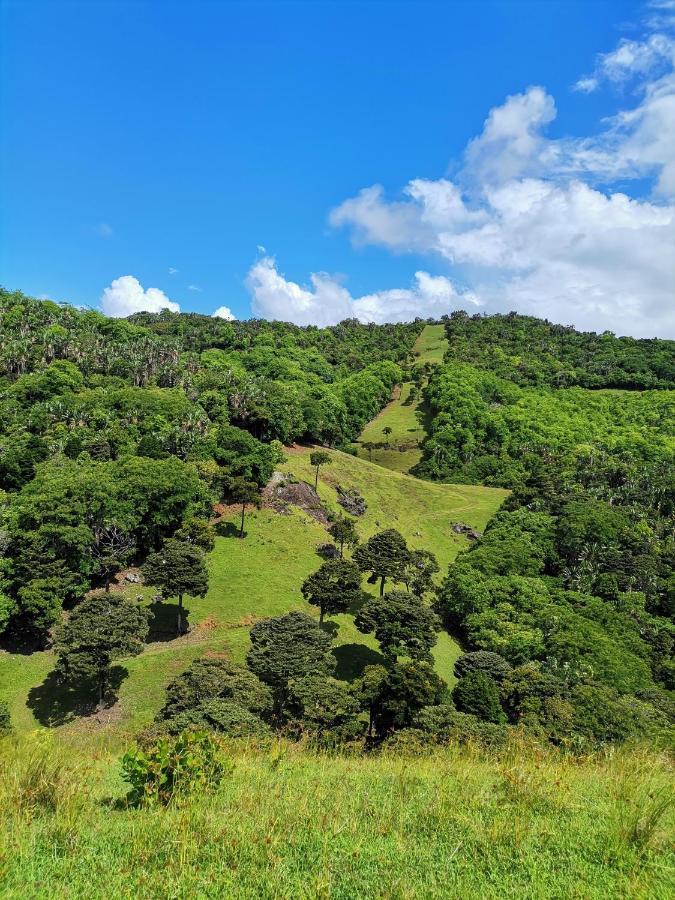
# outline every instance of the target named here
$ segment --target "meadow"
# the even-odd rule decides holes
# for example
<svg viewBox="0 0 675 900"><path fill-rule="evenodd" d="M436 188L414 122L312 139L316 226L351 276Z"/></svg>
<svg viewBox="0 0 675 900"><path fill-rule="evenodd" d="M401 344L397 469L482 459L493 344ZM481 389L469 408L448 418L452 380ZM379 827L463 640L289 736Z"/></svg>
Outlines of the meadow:
<svg viewBox="0 0 675 900"><path fill-rule="evenodd" d="M44 735L0 742L0 874L3 898L205 897L260 898L592 898L625 897L664 900L672 895L672 858L667 845L673 822L668 763L655 752L625 749L579 758L517 741L496 755L457 746L433 749L418 756L384 752L362 756L319 755L300 744L277 742L263 749L233 744L226 750L231 769L218 788L164 808L127 809L117 758L101 752L95 759L70 754L63 744Z"/></svg>

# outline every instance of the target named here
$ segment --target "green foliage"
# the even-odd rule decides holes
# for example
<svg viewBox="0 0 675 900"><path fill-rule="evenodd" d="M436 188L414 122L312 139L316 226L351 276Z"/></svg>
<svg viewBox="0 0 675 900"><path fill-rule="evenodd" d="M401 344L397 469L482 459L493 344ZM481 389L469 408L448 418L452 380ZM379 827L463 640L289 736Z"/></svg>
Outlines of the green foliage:
<svg viewBox="0 0 675 900"><path fill-rule="evenodd" d="M462 712L474 715L479 719L497 724L504 722L505 718L500 702L499 688L495 680L488 675L484 671L474 670L460 678L452 692L452 699L457 709Z"/></svg>
<svg viewBox="0 0 675 900"><path fill-rule="evenodd" d="M189 793L216 788L225 775L231 773L232 765L224 757L222 747L212 735L206 732L186 731L174 737L164 737L145 747L138 747L127 752L122 759L123 778L130 786L126 801L132 806L168 805L185 799Z"/></svg>
<svg viewBox="0 0 675 900"><path fill-rule="evenodd" d="M339 547L340 557L342 559L345 546L352 548L358 545L359 539L356 527L355 521L348 516L342 514L329 526L328 531Z"/></svg>
<svg viewBox="0 0 675 900"><path fill-rule="evenodd" d="M334 679L318 675L307 676L289 681L286 715L292 727L297 728L301 733L307 731L324 740L329 737L336 743L356 738L363 732L363 724L358 720L359 704L347 685Z"/></svg>
<svg viewBox="0 0 675 900"><path fill-rule="evenodd" d="M297 610L286 614L257 622L250 631L251 647L247 655L247 663L252 672L262 681L273 689L278 709L283 706L289 681L309 675L331 675L335 667L335 660L331 653L331 638L310 616Z"/></svg>
<svg viewBox="0 0 675 900"><path fill-rule="evenodd" d="M0 737L9 734L11 730L11 717L8 704L4 701L0 699Z"/></svg>
<svg viewBox="0 0 675 900"><path fill-rule="evenodd" d="M424 707L440 703L446 692L446 685L436 674L428 663L416 659L397 663L390 668L384 677L377 679L378 673L374 673L378 686L372 701L372 720L378 735L384 736L394 730L411 726L416 713Z"/></svg>
<svg viewBox="0 0 675 900"><path fill-rule="evenodd" d="M191 596L204 596L208 589L208 573L203 552L197 545L173 539L167 541L162 549L148 557L143 567L143 575L146 583L158 587L166 597L177 596L179 600L177 614L177 631L179 635L184 632L183 611L183 597L186 593Z"/></svg>
<svg viewBox="0 0 675 900"><path fill-rule="evenodd" d="M380 580L380 596L384 593L385 582L388 578L398 582L404 581L407 567L410 561L410 554L404 538L396 529L388 529L374 535L365 542L357 547L353 555L353 560L362 572L370 572L374 581Z"/></svg>
<svg viewBox="0 0 675 900"><path fill-rule="evenodd" d="M189 668L170 683L166 690L166 703L158 715L159 720L171 719L183 713L200 707L203 703L217 699L233 703L258 715L264 716L270 712L272 705L271 691L249 670L226 659L215 657L205 657L192 663Z"/></svg>
<svg viewBox="0 0 675 900"><path fill-rule="evenodd" d="M318 607L320 611L320 624L322 624L325 615L333 615L347 611L351 605L360 599L362 595L361 584L361 572L354 562L342 559L329 559L321 565L319 569L306 579L301 588L304 598L311 604Z"/></svg>
<svg viewBox="0 0 675 900"><path fill-rule="evenodd" d="M475 651L466 653L459 657L455 664L454 673L460 679L471 672L478 671L482 672L499 683L511 670L510 664L499 654L487 651Z"/></svg>
<svg viewBox="0 0 675 900"><path fill-rule="evenodd" d="M322 465L329 465L331 462L331 455L325 451L317 450L319 451L313 451L310 455L310 463L315 469L315 483L314 488L317 489L318 485L319 470Z"/></svg>
<svg viewBox="0 0 675 900"><path fill-rule="evenodd" d="M393 660L399 655L405 655L417 660L431 661L431 651L437 640L436 633L441 625L438 618L419 596L403 591L392 591L380 597L369 597L358 612L355 618L356 628L365 633L373 632L380 645L382 651L389 660Z"/></svg>
<svg viewBox="0 0 675 900"><path fill-rule="evenodd" d="M109 684L112 665L115 660L141 654L148 631L148 611L128 602L123 597L110 593L94 593L83 600L73 611L57 631L55 642L57 658L56 672L63 681L93 682L98 690L99 702L104 699Z"/></svg>

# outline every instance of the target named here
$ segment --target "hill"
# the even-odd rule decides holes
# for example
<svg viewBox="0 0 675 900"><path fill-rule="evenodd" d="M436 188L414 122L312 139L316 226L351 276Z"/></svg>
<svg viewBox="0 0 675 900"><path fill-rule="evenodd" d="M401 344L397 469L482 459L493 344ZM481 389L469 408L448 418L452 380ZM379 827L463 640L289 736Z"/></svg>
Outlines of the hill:
<svg viewBox="0 0 675 900"><path fill-rule="evenodd" d="M22 731L52 722L66 734L92 746L122 744L150 722L162 704L167 683L187 667L193 659L209 651L229 651L235 660L244 661L250 626L256 620L295 609L312 610L299 593L301 583L320 563L315 548L328 540L325 527L300 508L290 507L282 514L268 507L248 513L245 540L236 537L237 512L226 510L224 523L232 522L231 536L218 538L208 561L210 580L207 596L187 599L190 634L175 638L173 604L151 604L153 615L149 645L139 657L123 661L129 676L120 684L119 701L113 709L81 720L78 715L86 705L86 696L60 687L50 675L55 662L52 651L33 652L29 655L0 652L0 697L9 701L15 727ZM466 537L453 533L450 526L460 520L481 531L507 495L507 491L473 486L436 485L393 472L334 450L331 464L320 471L319 495L329 511L338 513L336 484L358 489L367 502L367 511L357 522L359 533L364 540L383 527L397 527L412 547L435 552L443 570L468 543ZM335 617L338 630L335 639L339 677L351 679L367 664L380 660L375 639L357 631L349 613ZM314 480L309 448L290 447L280 470L312 485ZM450 684L454 683L453 664L460 651L457 644L443 631L434 652L437 672ZM121 587L130 600L142 596L145 605L155 591L134 583Z"/></svg>

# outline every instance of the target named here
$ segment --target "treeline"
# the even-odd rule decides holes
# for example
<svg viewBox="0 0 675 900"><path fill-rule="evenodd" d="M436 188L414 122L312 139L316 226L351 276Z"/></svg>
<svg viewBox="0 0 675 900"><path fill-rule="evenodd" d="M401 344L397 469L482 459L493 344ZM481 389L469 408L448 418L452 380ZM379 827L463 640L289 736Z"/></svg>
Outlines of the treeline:
<svg viewBox="0 0 675 900"><path fill-rule="evenodd" d="M0 629L26 640L44 640L64 605L76 603L92 585L109 581L112 572L133 561L139 562L182 527L209 517L213 502L237 502L264 486L282 457L281 444L304 440L339 447L353 439L389 398L421 325L362 326L350 321L328 329L303 328L276 322L229 322L204 316L142 313L129 320L110 319L93 310L81 310L0 290L0 545Z"/></svg>
<svg viewBox="0 0 675 900"><path fill-rule="evenodd" d="M460 311L452 314L446 321L446 335L449 342L448 357L459 362L464 362L522 386L540 386L636 389L659 388L675 388L675 342L670 340L617 337L608 331L601 334L576 331L573 327L554 324L534 317L511 313L504 315L475 315L471 317Z"/></svg>
<svg viewBox="0 0 675 900"><path fill-rule="evenodd" d="M527 726L557 741L586 737L596 740L616 740L649 732L666 715L673 716L674 663L675 559L673 516L675 509L675 393L667 390L621 391L554 387L564 362L577 384L599 385L598 366L605 353L605 384L616 384L630 371L632 380L666 387L674 359L674 342L616 339L609 335L584 335L518 316L469 319L460 313L446 323L450 349L424 391L431 426L417 474L449 482L484 483L513 491L502 511L491 523L481 541L456 561L442 587L438 608L447 623L481 659L483 685L509 721Z"/></svg>

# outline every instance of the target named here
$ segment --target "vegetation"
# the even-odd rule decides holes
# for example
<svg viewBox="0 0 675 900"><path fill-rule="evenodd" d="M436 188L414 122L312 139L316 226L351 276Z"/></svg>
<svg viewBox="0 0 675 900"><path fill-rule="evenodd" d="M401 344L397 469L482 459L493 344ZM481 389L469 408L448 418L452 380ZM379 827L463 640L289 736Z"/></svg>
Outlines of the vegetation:
<svg viewBox="0 0 675 900"><path fill-rule="evenodd" d="M661 827L669 814L664 792L665 762L654 753L672 740L674 674L673 344L580 334L516 315L488 318L455 314L440 325L363 326L351 321L327 330L264 322L230 323L197 316L140 314L122 322L1 291L0 312L7 340L0 357L0 666L3 676L0 722L0 807L10 821L2 864L11 880L26 866L10 827L34 844L30 879L68 879L78 892L79 839L105 840L119 878L131 827L145 859L173 835L148 894L175 893L176 809L208 835L221 819L219 861L194 833L184 836L182 890L201 891L204 883L187 856L212 869L209 891L232 892L222 853L231 853L240 892L261 866L257 847L237 848L240 840L271 840L256 893L293 895L300 876L317 879L317 894L384 894L381 855L391 853L394 877L405 845L411 853L400 895L479 894L495 875L525 880L520 851L530 853L540 825L562 830L550 846L568 849L566 893L605 896L649 878L659 897ZM280 813L296 795L279 774L289 756L294 779L323 798L327 767L358 791L371 779L377 821L386 822L394 770L399 817L424 808L432 830L411 819L418 842L391 847L357 802L350 818L361 827L358 848L351 834L349 865L339 853L341 814L331 800L319 829L313 799L302 801L313 827L293 835L255 818ZM645 813L626 834L605 821L584 844L577 843L587 817L578 811L591 774L613 788L590 794L612 816L618 795L606 746L626 743L660 775L641 796ZM58 754L68 746L99 791L116 795L106 821L79 790ZM527 890L550 896L552 859L545 852L527 867ZM60 728L61 744L34 749L25 735L35 723ZM402 474L392 455L415 449L417 477ZM127 797L106 753L122 748ZM62 812L78 825L58 851ZM480 770L466 797L459 765ZM397 758L414 759L415 783L404 779ZM10 745L22 747L15 771L2 759ZM358 435L373 464L349 449ZM543 767L559 781L544 786L537 774ZM134 874L123 890L145 891ZM461 824L448 797L468 811ZM503 819L498 801L519 811ZM244 781L259 784L242 801ZM565 777L575 803L561 795ZM282 883L271 871L286 866Z"/></svg>

